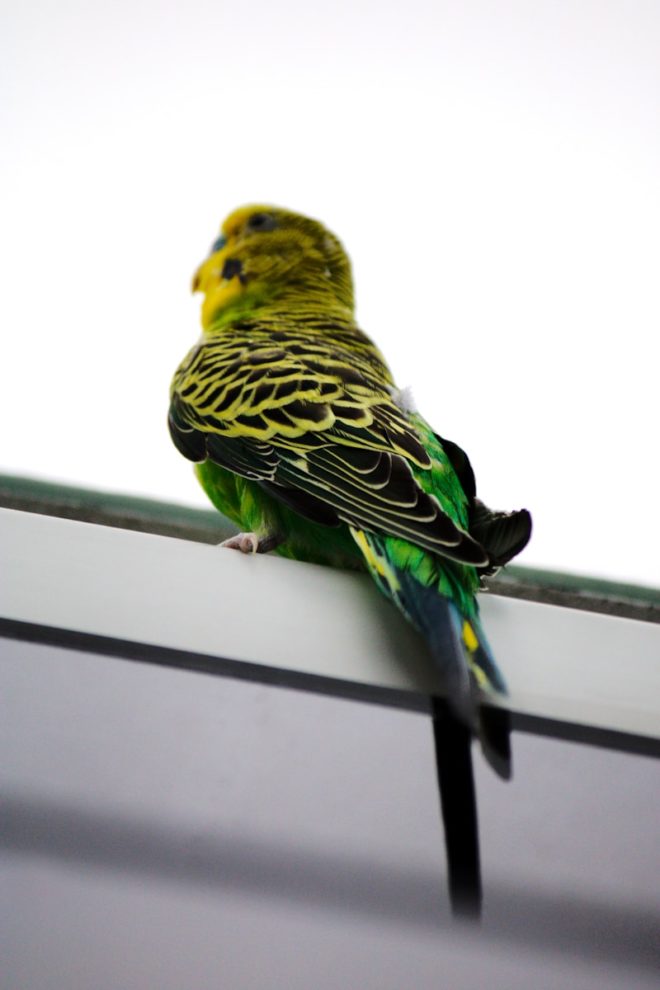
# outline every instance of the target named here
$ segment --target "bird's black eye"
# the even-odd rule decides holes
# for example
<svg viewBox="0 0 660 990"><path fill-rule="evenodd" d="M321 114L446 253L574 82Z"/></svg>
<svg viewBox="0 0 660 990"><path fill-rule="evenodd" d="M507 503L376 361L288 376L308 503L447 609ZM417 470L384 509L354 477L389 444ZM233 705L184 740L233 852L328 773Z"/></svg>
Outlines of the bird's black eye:
<svg viewBox="0 0 660 990"><path fill-rule="evenodd" d="M247 228L251 231L269 231L274 230L277 226L275 218L270 214L259 212L250 216L247 222Z"/></svg>
<svg viewBox="0 0 660 990"><path fill-rule="evenodd" d="M242 262L238 259L230 258L225 261L220 278L229 280L237 276L243 282L242 273Z"/></svg>

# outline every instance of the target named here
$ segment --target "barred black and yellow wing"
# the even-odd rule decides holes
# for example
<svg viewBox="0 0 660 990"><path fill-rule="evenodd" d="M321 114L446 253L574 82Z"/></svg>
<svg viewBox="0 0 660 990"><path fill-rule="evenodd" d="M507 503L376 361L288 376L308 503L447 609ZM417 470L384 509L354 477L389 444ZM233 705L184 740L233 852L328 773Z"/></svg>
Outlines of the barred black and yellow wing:
<svg viewBox="0 0 660 990"><path fill-rule="evenodd" d="M409 418L394 401L390 374L372 343L353 325L338 323L287 326L281 319L234 322L230 332L207 336L190 353L176 373L172 389L169 425L176 446L192 461L211 460L237 474L253 480L301 514L329 526L341 521L362 529L386 532L463 563L484 566L489 560L483 549L444 508L435 492L426 490L419 480L435 466Z"/></svg>

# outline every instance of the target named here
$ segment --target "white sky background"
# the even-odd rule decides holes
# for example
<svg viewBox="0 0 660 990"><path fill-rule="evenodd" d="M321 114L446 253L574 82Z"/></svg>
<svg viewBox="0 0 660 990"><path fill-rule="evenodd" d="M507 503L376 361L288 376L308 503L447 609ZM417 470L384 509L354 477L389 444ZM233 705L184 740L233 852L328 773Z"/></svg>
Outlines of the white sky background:
<svg viewBox="0 0 660 990"><path fill-rule="evenodd" d="M660 3L598 0L345 2L229 2L122 0L109 4L28 0L3 12L0 36L0 186L3 353L0 470L204 505L189 466L171 446L165 423L169 379L198 333L199 297L189 296L189 280L228 211L246 202L267 201L319 217L341 237L353 260L360 322L384 350L401 386L411 385L419 408L441 433L465 446L476 470L480 493L492 506L531 508L536 532L520 562L660 584L658 517L658 363L660 226Z"/></svg>

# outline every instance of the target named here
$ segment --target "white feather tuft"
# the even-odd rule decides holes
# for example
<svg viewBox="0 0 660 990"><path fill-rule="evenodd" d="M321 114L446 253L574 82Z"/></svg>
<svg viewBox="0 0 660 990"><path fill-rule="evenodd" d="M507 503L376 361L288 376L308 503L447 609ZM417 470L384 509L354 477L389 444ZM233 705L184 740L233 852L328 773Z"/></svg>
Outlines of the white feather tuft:
<svg viewBox="0 0 660 990"><path fill-rule="evenodd" d="M392 398L396 405L405 413L417 413L417 408L412 393L412 389L409 385L402 389L392 388L389 389Z"/></svg>

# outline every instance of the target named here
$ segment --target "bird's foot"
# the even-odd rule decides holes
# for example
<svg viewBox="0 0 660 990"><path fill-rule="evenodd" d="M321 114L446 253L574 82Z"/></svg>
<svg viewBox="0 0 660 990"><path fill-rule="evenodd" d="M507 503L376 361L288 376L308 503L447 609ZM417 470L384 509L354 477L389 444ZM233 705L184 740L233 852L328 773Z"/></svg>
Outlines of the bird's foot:
<svg viewBox="0 0 660 990"><path fill-rule="evenodd" d="M247 533L239 533L222 542L220 546L225 548L234 549L246 554L265 553L269 552L275 548L282 540L278 537L273 535L261 536L253 532Z"/></svg>

